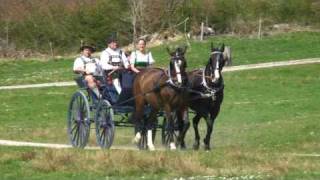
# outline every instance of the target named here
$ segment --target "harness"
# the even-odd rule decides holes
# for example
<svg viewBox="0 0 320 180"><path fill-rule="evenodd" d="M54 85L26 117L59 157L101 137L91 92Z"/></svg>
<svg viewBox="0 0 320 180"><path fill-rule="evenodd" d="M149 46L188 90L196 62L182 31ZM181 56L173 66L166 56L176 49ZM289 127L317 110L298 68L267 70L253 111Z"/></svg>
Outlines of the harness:
<svg viewBox="0 0 320 180"><path fill-rule="evenodd" d="M201 84L204 88L204 92L196 91L192 90L192 92L194 92L200 95L202 99L203 98L212 98L213 102L215 100L216 96L216 94L224 89L224 82L222 78L222 82L219 82L219 85L214 87L209 87L206 80L205 69L202 69L202 80ZM220 54L223 52L215 51L210 54ZM218 68L220 67L215 67Z"/></svg>
<svg viewBox="0 0 320 180"><path fill-rule="evenodd" d="M86 64L91 63L95 63L96 65L96 61L95 58L90 58L90 61L86 61L82 56L80 58L82 61L84 65L84 69L86 69Z"/></svg>
<svg viewBox="0 0 320 180"><path fill-rule="evenodd" d="M205 79L205 69L201 70L203 71L202 76L202 80L201 84L205 89L205 93L202 93L201 91L201 97L206 98L212 98L212 100L215 100L216 93L217 93L224 89L224 82L222 78L222 82L219 83L220 85L216 87L209 87Z"/></svg>

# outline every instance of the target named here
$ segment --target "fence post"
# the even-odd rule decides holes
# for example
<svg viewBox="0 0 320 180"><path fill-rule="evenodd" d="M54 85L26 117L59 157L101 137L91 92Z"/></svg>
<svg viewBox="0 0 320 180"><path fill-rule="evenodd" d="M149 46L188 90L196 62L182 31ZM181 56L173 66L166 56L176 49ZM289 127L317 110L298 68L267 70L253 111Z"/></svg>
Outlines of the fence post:
<svg viewBox="0 0 320 180"><path fill-rule="evenodd" d="M200 40L203 41L204 29L204 23L202 21L201 26L201 35Z"/></svg>
<svg viewBox="0 0 320 180"><path fill-rule="evenodd" d="M262 24L262 20L260 16L259 19L259 24L258 35L258 39L261 39L261 32Z"/></svg>
<svg viewBox="0 0 320 180"><path fill-rule="evenodd" d="M9 46L9 23L10 22L6 21L6 47L8 50Z"/></svg>
<svg viewBox="0 0 320 180"><path fill-rule="evenodd" d="M50 47L51 54L52 58L54 58L53 47L51 40L49 43Z"/></svg>

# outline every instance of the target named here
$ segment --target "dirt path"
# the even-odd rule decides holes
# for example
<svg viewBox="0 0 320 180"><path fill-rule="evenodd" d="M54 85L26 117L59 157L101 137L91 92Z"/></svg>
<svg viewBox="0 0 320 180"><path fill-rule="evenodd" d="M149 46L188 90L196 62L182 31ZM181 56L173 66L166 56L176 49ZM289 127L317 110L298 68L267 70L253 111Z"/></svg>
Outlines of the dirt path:
<svg viewBox="0 0 320 180"><path fill-rule="evenodd" d="M46 148L61 149L74 148L70 145L64 144L60 144L42 143L29 142L21 141L4 140L0 140L0 146L11 146L28 147L39 147ZM126 150L139 150L133 145L131 146L112 146L111 149ZM93 150L98 150L102 148L96 146L94 147L87 147L84 149Z"/></svg>
<svg viewBox="0 0 320 180"><path fill-rule="evenodd" d="M227 72L240 71L253 69L268 68L285 66L296 65L307 64L320 63L320 58L313 58L311 59L307 59L295 60L276 62L263 63L255 64L244 65L225 67L222 72ZM56 82L52 83L34 84L21 85L5 86L0 86L0 90L22 89L29 88L33 88L52 87L58 87L73 86L77 85L72 81L70 82Z"/></svg>

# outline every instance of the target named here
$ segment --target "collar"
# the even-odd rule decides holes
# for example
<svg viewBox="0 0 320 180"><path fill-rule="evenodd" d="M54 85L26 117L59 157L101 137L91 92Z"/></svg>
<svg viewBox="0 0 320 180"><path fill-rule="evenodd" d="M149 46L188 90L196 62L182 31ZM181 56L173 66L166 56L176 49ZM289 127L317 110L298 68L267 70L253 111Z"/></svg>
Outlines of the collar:
<svg viewBox="0 0 320 180"><path fill-rule="evenodd" d="M202 74L202 81L201 85L205 88L206 94L205 92L204 96L211 97L216 96L214 95L224 89L224 84L223 79L221 83L220 83L221 85L217 87L209 87L205 79L205 69L202 69L203 73Z"/></svg>

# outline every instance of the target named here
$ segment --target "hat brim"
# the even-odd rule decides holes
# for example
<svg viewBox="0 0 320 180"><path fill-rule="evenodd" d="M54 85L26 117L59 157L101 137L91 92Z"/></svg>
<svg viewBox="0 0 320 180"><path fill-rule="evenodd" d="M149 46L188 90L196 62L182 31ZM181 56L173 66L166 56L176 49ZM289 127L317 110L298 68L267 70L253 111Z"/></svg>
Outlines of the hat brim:
<svg viewBox="0 0 320 180"><path fill-rule="evenodd" d="M96 51L95 47L86 45L84 47L83 45L80 49L80 51L83 51L85 49L90 49L91 52L95 52Z"/></svg>

